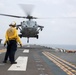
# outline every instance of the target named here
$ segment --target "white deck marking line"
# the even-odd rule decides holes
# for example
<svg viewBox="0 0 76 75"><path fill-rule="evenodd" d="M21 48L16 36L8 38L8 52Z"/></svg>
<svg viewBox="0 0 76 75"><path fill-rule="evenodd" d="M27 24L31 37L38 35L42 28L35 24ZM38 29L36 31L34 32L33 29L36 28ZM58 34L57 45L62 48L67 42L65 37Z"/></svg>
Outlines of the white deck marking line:
<svg viewBox="0 0 76 75"><path fill-rule="evenodd" d="M29 49L24 49L23 53L29 53Z"/></svg>
<svg viewBox="0 0 76 75"><path fill-rule="evenodd" d="M28 58L28 57L23 56L19 56L16 61L18 63L16 64L11 65L11 67L7 70L10 71L26 71L27 64Z"/></svg>
<svg viewBox="0 0 76 75"><path fill-rule="evenodd" d="M0 55L1 54L6 52L6 49L1 49L0 51Z"/></svg>

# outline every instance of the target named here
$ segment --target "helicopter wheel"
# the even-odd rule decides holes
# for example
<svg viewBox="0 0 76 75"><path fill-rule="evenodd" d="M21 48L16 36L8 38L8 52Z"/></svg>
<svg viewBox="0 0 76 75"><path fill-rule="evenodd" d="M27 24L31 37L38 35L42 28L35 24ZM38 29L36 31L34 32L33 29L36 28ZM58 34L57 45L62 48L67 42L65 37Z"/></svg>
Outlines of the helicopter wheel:
<svg viewBox="0 0 76 75"><path fill-rule="evenodd" d="M37 34L36 38L38 39L39 37Z"/></svg>
<svg viewBox="0 0 76 75"><path fill-rule="evenodd" d="M29 38L27 38L27 43L29 43Z"/></svg>

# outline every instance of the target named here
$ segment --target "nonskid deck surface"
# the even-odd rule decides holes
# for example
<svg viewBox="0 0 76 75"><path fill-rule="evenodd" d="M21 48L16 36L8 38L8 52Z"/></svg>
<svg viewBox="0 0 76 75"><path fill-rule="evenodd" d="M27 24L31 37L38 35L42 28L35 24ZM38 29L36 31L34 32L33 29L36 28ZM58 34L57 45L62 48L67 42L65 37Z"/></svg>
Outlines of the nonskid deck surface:
<svg viewBox="0 0 76 75"><path fill-rule="evenodd" d="M74 53L65 53L57 52L53 49L51 48L47 48L43 46L37 45L26 45L22 47L24 48L18 48L18 49L15 56L17 63L18 64L15 64L11 65L9 61L6 63L5 64L3 63L2 62L4 58L5 53L6 49L5 51L6 48L1 45L0 46L0 75L76 75L76 54Z"/></svg>

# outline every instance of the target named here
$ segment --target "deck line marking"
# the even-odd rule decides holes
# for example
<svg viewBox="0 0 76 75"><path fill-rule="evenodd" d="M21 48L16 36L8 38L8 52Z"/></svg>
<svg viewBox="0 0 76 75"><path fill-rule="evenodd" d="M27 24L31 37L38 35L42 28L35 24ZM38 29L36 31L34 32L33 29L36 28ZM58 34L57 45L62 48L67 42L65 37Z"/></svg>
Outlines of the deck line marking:
<svg viewBox="0 0 76 75"><path fill-rule="evenodd" d="M28 57L23 56L19 56L16 61L18 63L16 64L12 64L10 68L9 67L8 71L26 71L27 64L28 58Z"/></svg>
<svg viewBox="0 0 76 75"><path fill-rule="evenodd" d="M1 49L0 51L0 55L1 54L6 52L6 49Z"/></svg>
<svg viewBox="0 0 76 75"><path fill-rule="evenodd" d="M49 54L49 52L42 52L47 58L49 58L51 61L53 61L57 66L60 67L64 72L67 73L68 75L75 75L76 74L76 72L70 71L74 69L71 69L72 68L65 64L65 63L64 63L55 57L51 55L50 55L51 53ZM70 68L70 69L69 68Z"/></svg>
<svg viewBox="0 0 76 75"><path fill-rule="evenodd" d="M23 53L29 53L29 49L24 49Z"/></svg>

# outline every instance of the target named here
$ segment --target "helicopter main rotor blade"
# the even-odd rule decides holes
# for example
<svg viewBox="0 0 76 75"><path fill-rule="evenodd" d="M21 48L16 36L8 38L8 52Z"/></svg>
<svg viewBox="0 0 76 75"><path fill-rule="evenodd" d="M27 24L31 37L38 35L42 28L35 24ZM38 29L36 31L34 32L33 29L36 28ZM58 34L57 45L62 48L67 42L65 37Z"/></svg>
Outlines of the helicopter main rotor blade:
<svg viewBox="0 0 76 75"><path fill-rule="evenodd" d="M5 14L0 14L2 16L14 17L17 18L26 18L28 17L20 16L11 15Z"/></svg>
<svg viewBox="0 0 76 75"><path fill-rule="evenodd" d="M30 4L19 4L19 5L23 10L27 16L30 16L34 8L34 5Z"/></svg>
<svg viewBox="0 0 76 75"><path fill-rule="evenodd" d="M10 17L21 18L32 19L39 19L36 17L30 16L28 15L27 17L21 16L12 15L4 14L0 14L2 16L6 16Z"/></svg>
<svg viewBox="0 0 76 75"><path fill-rule="evenodd" d="M11 17L20 18L33 19L72 19L70 18L75 19L76 19L76 17L49 17L39 18L31 16L28 15L27 17L21 16L12 15L4 14L0 14L2 16L6 16Z"/></svg>
<svg viewBox="0 0 76 75"><path fill-rule="evenodd" d="M36 19L76 19L76 17L72 17L71 15L71 17L67 17L66 15L66 17L62 16L63 17L46 17L40 18L42 17Z"/></svg>

